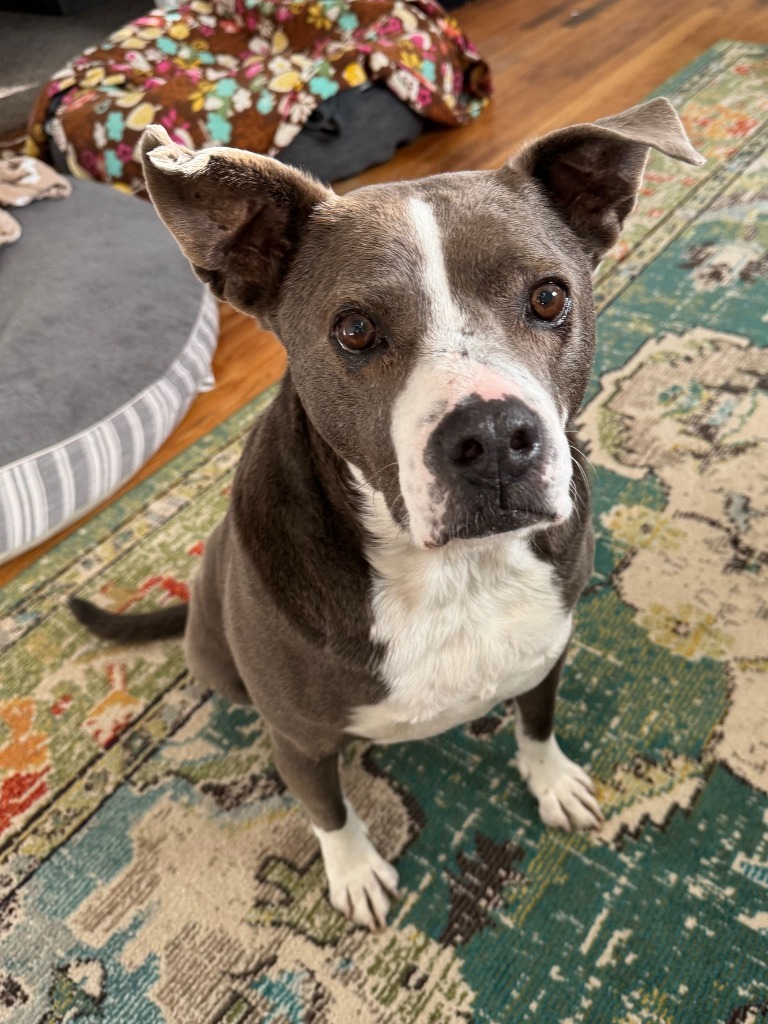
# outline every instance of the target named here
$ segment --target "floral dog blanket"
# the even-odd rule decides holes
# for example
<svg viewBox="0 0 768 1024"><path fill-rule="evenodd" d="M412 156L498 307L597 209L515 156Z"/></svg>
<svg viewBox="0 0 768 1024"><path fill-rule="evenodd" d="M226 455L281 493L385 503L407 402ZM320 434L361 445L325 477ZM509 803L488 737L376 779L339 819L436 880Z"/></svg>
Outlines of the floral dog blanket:
<svg viewBox="0 0 768 1024"><path fill-rule="evenodd" d="M163 124L175 140L188 146L228 145L273 155L288 146L319 104L343 90L379 80L417 113L444 126L462 126L479 113L491 95L489 70L453 19L434 0L316 0L310 3L263 0L192 0L170 10L156 10L113 33L103 45L85 51L55 76L40 96L31 117L27 153L52 162L51 140L75 176L105 181L131 192L144 192L137 146L143 128L154 121Z"/></svg>

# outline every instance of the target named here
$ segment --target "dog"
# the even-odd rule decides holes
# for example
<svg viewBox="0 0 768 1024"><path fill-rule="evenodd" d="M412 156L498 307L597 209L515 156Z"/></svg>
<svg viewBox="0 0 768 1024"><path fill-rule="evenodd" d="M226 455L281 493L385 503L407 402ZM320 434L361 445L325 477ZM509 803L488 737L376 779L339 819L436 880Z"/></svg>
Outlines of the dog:
<svg viewBox="0 0 768 1024"><path fill-rule="evenodd" d="M355 736L386 744L428 737L480 717L499 702L515 699L519 770L537 801L543 823L568 830L599 827L603 818L588 774L561 751L553 728L555 699L571 634L573 609L591 571L593 552L587 474L569 428L589 383L596 338L591 275L635 204L650 146L690 165L701 163L669 101L659 97L618 115L558 130L529 143L500 170L454 173L358 189L342 198L301 171L252 153L217 146L192 153L153 125L141 139L147 187L154 206L198 274L217 296L272 330L286 347L289 365L277 395L248 437L235 477L229 511L208 540L188 604L139 615L115 615L77 597L70 601L75 616L99 637L126 642L183 634L187 666L199 683L236 702L254 705L269 727L276 767L290 791L304 805L320 844L332 905L358 925L382 928L399 883L396 869L380 856L341 788L337 761L343 744Z"/></svg>

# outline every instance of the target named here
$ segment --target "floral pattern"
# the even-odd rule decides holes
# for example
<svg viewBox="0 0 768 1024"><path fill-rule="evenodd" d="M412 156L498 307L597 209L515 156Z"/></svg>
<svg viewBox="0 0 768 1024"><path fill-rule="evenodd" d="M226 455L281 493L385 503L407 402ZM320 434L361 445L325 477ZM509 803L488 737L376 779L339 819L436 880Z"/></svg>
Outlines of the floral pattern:
<svg viewBox="0 0 768 1024"><path fill-rule="evenodd" d="M446 126L464 125L480 112L491 94L488 69L453 19L434 0L316 0L310 3L281 0L192 0L170 10L156 10L113 33L101 46L90 48L59 72L41 94L31 117L28 153L50 160L50 138L63 153L73 175L107 181L130 192L144 191L137 146L143 129L150 123L161 123L176 142L194 148L209 145L227 145L275 155L290 144L318 105L343 90L358 87L369 81L382 81L418 114Z"/></svg>

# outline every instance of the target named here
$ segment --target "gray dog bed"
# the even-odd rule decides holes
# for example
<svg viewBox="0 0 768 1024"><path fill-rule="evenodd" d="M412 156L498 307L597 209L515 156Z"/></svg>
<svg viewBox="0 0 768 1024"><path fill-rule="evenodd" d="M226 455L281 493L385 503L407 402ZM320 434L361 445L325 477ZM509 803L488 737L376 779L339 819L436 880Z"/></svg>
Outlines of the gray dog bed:
<svg viewBox="0 0 768 1024"><path fill-rule="evenodd" d="M0 250L0 562L35 544L98 504L140 468L171 432L198 391L210 380L210 364L217 338L218 308L191 269L150 205L99 184L75 181L69 199L37 202L12 212L24 228L21 240Z"/></svg>

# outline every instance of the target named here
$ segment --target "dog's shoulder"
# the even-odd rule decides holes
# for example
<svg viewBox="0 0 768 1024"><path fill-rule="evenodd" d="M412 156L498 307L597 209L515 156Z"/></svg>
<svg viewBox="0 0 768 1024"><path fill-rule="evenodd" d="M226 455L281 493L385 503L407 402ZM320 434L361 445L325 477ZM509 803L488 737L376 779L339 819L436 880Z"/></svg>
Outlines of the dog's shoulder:
<svg viewBox="0 0 768 1024"><path fill-rule="evenodd" d="M377 654L370 640L372 620L370 612L368 564L363 551L363 531L357 515L349 505L349 493L344 484L345 467L323 443L314 443L312 430L288 374L280 390L247 439L233 485L231 515L243 559L258 578L260 595L274 604L288 624L320 650L330 650L360 666L374 664ZM350 606L356 609L354 617L348 614Z"/></svg>

